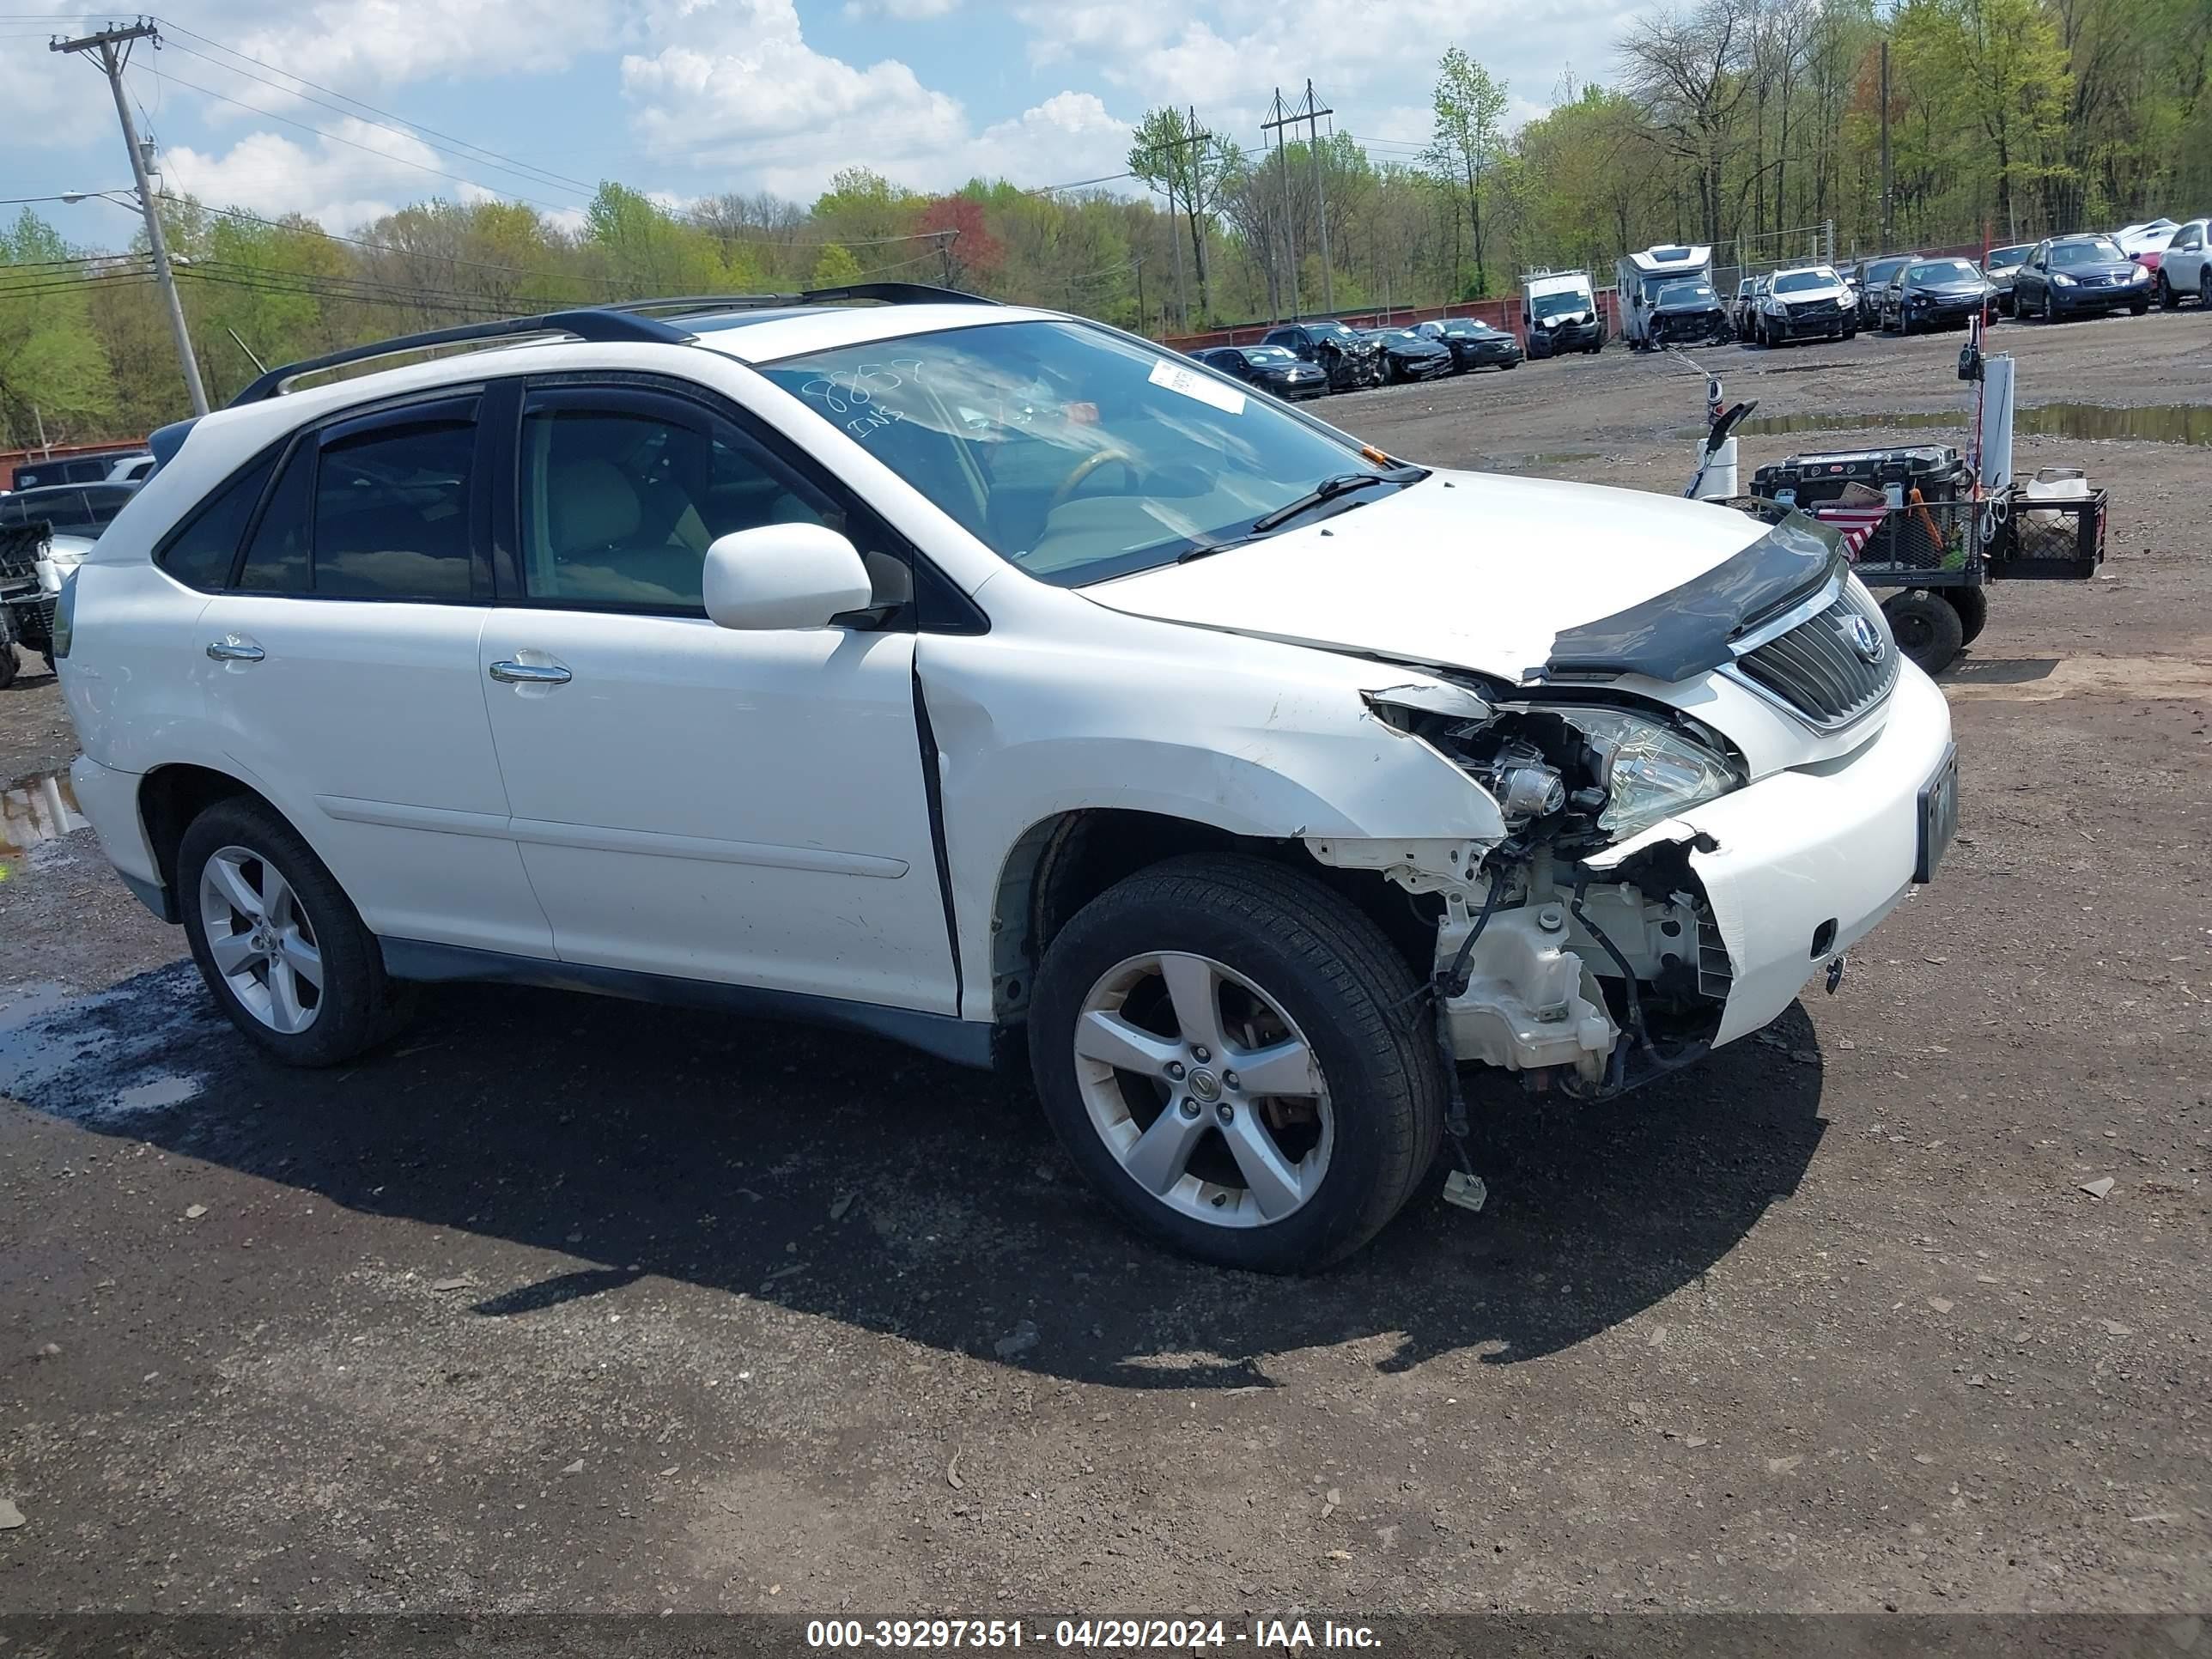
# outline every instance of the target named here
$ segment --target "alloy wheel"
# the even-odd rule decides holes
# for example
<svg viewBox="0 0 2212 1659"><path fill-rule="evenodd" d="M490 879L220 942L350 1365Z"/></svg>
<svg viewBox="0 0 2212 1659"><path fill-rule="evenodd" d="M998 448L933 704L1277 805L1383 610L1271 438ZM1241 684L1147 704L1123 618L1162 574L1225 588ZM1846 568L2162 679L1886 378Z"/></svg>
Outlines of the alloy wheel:
<svg viewBox="0 0 2212 1659"><path fill-rule="evenodd" d="M1163 1206L1190 1218L1222 1227L1253 1227L1281 1221L1312 1199L1327 1175L1334 1146L1334 1118L1325 1079L1310 1042L1275 999L1234 969L1208 957L1176 951L1127 958L1097 979L1083 1001L1073 1038L1079 1088L1092 1127L1126 1173Z"/></svg>
<svg viewBox="0 0 2212 1659"><path fill-rule="evenodd" d="M208 950L217 972L238 1002L261 1024L287 1036L303 1033L313 1024L322 1007L324 962L313 930L289 882L264 856L243 846L222 847L203 866L198 896Z"/></svg>

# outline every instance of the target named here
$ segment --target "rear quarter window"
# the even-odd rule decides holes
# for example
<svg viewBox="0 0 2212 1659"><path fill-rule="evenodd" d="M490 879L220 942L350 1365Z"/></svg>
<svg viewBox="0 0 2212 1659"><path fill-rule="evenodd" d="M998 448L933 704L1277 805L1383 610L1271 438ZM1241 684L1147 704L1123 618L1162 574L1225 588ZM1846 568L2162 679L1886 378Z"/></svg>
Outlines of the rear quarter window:
<svg viewBox="0 0 2212 1659"><path fill-rule="evenodd" d="M275 464L274 453L264 455L224 483L156 549L155 562L176 580L197 589L213 592L228 586L234 564Z"/></svg>

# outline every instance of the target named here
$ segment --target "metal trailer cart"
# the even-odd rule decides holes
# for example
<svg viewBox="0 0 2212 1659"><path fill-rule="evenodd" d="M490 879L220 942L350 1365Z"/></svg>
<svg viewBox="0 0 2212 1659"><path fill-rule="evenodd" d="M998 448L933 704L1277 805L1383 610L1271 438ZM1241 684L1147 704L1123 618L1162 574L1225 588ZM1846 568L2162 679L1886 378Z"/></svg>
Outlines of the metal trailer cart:
<svg viewBox="0 0 2212 1659"><path fill-rule="evenodd" d="M2048 493L2041 478L2021 485L2012 476L2013 360L2007 355L1984 358L1978 322L1960 356L1959 375L1978 389L1969 453L1929 447L1799 455L1758 471L1751 496L1738 496L1735 429L1757 405L1726 406L1717 376L1707 380L1709 429L1687 495L1765 509L1795 506L1838 529L1859 577L1871 588L1892 590L1881 604L1899 646L1925 672L1939 673L1981 632L1988 615L1987 583L2008 580L2088 580L2105 558L2106 493L2081 483L2063 493Z"/></svg>

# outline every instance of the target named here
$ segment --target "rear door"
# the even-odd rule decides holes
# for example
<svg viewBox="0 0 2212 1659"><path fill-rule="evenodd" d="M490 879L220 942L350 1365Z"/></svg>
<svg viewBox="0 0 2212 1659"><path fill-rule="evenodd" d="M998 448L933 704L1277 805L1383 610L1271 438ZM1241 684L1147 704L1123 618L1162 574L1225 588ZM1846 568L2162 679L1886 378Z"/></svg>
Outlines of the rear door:
<svg viewBox="0 0 2212 1659"><path fill-rule="evenodd" d="M890 533L744 411L672 384L579 378L536 385L501 425L513 437L516 486L501 498L501 601L486 626L478 663L523 858L564 962L814 994L939 1013L957 1012L957 983L931 816L914 673L914 565ZM717 627L701 604L703 554L718 536L780 521L825 523L853 538L874 578L880 610L830 628L750 632Z"/></svg>
<svg viewBox="0 0 2212 1659"><path fill-rule="evenodd" d="M278 805L324 857L376 934L543 957L551 956L551 936L514 844L477 661L491 588L477 392L360 413L298 436L277 467L232 576L194 624L194 677L234 765Z"/></svg>

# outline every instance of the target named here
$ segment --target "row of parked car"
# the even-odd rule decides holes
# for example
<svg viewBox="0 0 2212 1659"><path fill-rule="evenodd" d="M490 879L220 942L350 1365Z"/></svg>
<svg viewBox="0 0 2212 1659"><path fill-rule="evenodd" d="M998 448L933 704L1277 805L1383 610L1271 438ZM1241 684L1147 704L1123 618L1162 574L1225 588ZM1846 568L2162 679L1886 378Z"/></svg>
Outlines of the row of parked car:
<svg viewBox="0 0 2212 1659"><path fill-rule="evenodd" d="M1256 344L1203 348L1191 354L1197 361L1282 398L1298 399L1384 385L1419 381L1481 368L1514 368L1524 359L1516 337L1475 319L1445 319L1409 325L1357 330L1337 319L1306 321L1273 328Z"/></svg>
<svg viewBox="0 0 2212 1659"><path fill-rule="evenodd" d="M2201 219L2184 223L2158 222L2112 234L2080 234L1992 249L1982 263L1955 256L1895 253L1864 258L1845 270L1815 264L1741 280L1729 317L1739 338L1771 346L1814 334L1848 339L1864 328L1902 334L1959 325L1989 308L2003 316L2054 319L2124 309L2141 315L2154 302L2170 310L2190 300L2212 308L2212 222Z"/></svg>

